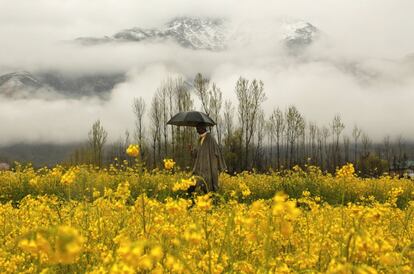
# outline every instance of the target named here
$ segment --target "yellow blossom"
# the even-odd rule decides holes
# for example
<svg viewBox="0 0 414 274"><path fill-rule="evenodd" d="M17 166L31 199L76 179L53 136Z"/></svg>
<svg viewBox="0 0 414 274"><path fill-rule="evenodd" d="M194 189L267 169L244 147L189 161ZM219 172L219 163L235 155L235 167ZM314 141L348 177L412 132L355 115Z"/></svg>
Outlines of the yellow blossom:
<svg viewBox="0 0 414 274"><path fill-rule="evenodd" d="M164 164L164 168L167 170L172 170L174 167L176 163L176 162L173 161L173 159L165 159L163 160Z"/></svg>
<svg viewBox="0 0 414 274"><path fill-rule="evenodd" d="M135 144L130 144L132 145L129 145L126 151L127 155L128 155L132 157L137 157L139 155L140 151L139 145Z"/></svg>

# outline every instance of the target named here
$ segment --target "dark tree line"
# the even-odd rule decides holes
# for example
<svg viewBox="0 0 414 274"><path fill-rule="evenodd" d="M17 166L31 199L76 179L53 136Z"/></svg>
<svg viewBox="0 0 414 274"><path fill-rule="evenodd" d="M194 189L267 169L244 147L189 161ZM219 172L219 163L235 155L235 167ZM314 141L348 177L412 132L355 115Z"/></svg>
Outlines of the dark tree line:
<svg viewBox="0 0 414 274"><path fill-rule="evenodd" d="M395 141L386 136L382 143L374 143L368 135L356 125L353 127L351 137L343 133L346 127L339 114L334 116L330 124L321 126L307 119L293 104L285 109L276 108L268 115L265 114L262 106L266 99L263 82L255 79L251 80L240 77L235 84L234 92L238 101L223 101L222 92L217 85L198 73L191 84L180 78L169 78L162 82L149 103L137 97L131 105L135 119L135 127L132 138L127 130L124 139L105 146L106 152L103 158L103 151L107 135L99 121L94 124L89 135L89 145L79 149L74 153L73 162L88 162L100 165L111 162L116 157L120 160L128 159L124 152L129 143L138 143L141 148L141 159L150 168L161 167L163 158L173 158L181 168L188 169L192 166L191 148L195 146L198 138L194 128L167 126L167 121L177 112L196 109L195 100L200 103L200 110L206 113L217 122L217 126L210 129L215 136L222 150L230 173L253 169L261 171L290 169L294 166L316 165L325 171L334 172L336 168L351 161L363 175L375 176L404 165L409 155L404 138L398 137Z"/></svg>

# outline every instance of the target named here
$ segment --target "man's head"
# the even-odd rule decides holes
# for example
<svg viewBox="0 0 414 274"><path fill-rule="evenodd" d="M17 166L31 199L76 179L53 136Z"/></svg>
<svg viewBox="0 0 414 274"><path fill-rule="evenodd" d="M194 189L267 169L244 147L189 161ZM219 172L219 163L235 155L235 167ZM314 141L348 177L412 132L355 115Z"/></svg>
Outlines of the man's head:
<svg viewBox="0 0 414 274"><path fill-rule="evenodd" d="M206 126L202 124L198 124L196 128L197 132L199 135L203 134L207 131Z"/></svg>

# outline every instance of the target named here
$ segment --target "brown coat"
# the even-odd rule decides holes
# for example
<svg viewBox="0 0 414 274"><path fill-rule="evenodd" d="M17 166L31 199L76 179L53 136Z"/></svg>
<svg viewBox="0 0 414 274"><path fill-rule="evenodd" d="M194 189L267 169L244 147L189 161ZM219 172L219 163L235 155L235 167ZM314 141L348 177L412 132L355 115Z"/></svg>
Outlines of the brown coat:
<svg viewBox="0 0 414 274"><path fill-rule="evenodd" d="M213 138L208 131L201 145L199 139L193 170L192 170L194 175L202 177L205 181L207 185L208 191L217 191L219 186L218 182L218 178L219 172L223 171L227 169L225 162L218 145L214 138Z"/></svg>

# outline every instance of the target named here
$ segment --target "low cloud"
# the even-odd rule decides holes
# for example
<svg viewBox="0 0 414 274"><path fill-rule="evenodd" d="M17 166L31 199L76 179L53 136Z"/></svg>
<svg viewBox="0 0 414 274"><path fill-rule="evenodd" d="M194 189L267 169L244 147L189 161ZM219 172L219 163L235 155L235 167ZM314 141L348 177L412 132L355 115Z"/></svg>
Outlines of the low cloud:
<svg viewBox="0 0 414 274"><path fill-rule="evenodd" d="M46 0L32 1L0 1L5 8L0 11L0 36L2 40L2 49L0 53L0 74L22 69L32 72L52 70L74 75L101 73L126 73L128 80L115 86L107 100L91 97L72 99L55 97L50 101L50 95L28 99L12 100L0 97L0 145L18 142L45 142L64 143L84 140L93 122L100 118L113 141L122 135L126 129L133 131L132 101L134 97L143 97L149 106L151 98L162 81L168 77L180 76L191 81L197 72L201 72L211 78L222 90L225 98L235 102L234 86L240 76L250 79L259 79L264 82L267 99L263 107L268 114L277 106L282 109L295 104L308 120L326 126L337 113L341 114L349 132L356 123L378 141L386 135L403 135L414 140L414 129L410 127L414 97L414 61L406 57L414 51L414 38L408 34L414 25L410 12L414 7L414 3L407 1L396 3L372 0L357 4L346 1L288 1L264 1L259 4L254 1L211 1L194 6L189 0L179 0L166 6L164 1L156 1L149 5L139 1L79 1L64 2ZM119 30L136 26L149 27L157 26L171 18L182 15L220 17L228 18L240 31L240 41L235 41L227 51L218 52L184 49L173 43L151 44L143 43L109 44L90 47L84 47L66 42L77 37L110 35ZM323 38L299 56L289 55L283 47L277 32L272 26L285 18L298 18L311 22L323 32Z"/></svg>

